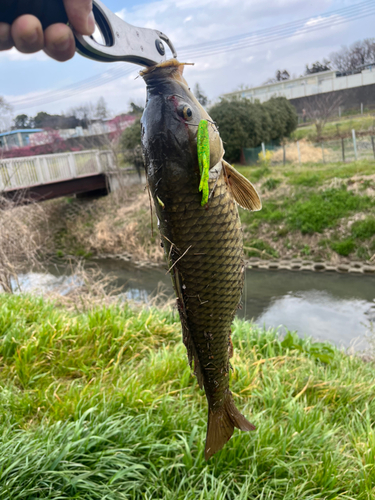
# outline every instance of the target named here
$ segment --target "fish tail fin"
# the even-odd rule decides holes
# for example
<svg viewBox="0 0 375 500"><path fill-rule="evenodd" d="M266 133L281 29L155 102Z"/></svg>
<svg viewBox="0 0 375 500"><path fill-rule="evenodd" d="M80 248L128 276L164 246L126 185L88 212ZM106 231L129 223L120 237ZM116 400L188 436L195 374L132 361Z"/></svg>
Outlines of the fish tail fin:
<svg viewBox="0 0 375 500"><path fill-rule="evenodd" d="M235 427L243 431L251 431L257 428L247 420L239 411L236 407L230 392L227 393L223 406L214 412L210 406L208 416L208 422L205 452L205 459L207 460L211 457L223 447L232 435Z"/></svg>

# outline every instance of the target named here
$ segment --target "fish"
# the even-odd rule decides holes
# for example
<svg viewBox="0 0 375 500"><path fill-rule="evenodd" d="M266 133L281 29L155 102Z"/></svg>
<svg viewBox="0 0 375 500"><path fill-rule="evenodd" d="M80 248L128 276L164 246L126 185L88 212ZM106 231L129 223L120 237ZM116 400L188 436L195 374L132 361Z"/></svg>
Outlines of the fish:
<svg viewBox="0 0 375 500"><path fill-rule="evenodd" d="M240 303L245 273L242 229L236 204L250 210L261 210L261 202L258 194L252 184L225 160L223 143L216 125L191 91L183 75L185 64L172 59L146 69L141 72L147 88L146 104L141 121L142 146L148 186L154 202L163 247L173 284L182 327L182 334L189 361L200 387L205 390L208 406L208 416L205 453L206 461L222 448L232 435L235 427L245 432L255 430L255 426L246 419L236 407L229 387L230 359L233 355L233 346L231 338L231 325ZM197 141L199 125L203 120L207 123L202 149L207 166L207 175L202 173L198 156ZM208 189L201 188L206 180L208 184Z"/></svg>

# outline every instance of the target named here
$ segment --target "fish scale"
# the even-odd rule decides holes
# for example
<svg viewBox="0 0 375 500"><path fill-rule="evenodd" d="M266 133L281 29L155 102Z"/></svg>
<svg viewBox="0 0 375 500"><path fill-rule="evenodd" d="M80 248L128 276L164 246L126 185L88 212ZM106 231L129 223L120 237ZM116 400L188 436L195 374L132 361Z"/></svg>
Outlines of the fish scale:
<svg viewBox="0 0 375 500"><path fill-rule="evenodd" d="M225 392L229 390L229 382L228 378L229 362L228 345L231 325L240 300L244 277L243 267L242 232L237 208L221 173L219 181L214 180L209 183L210 191L216 185L214 192L210 199L208 208L200 207L200 197L196 183L190 181L187 185L180 185L176 201L170 199L160 211L161 230L179 251L171 251L170 264L180 276L183 291L177 290L183 295L189 332L196 347L200 366L202 371L209 366L213 368L203 375L207 398L214 403L222 399ZM158 193L163 192L163 178L158 185ZM166 240L166 255L170 254L170 243ZM207 350L207 334L213 337ZM188 252L180 258L189 247Z"/></svg>

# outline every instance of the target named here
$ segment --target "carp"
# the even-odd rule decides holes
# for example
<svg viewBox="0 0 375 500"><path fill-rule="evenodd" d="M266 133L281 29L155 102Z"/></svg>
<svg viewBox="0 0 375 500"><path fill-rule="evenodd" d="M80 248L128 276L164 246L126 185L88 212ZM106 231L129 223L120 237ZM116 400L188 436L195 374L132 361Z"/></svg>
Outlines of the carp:
<svg viewBox="0 0 375 500"><path fill-rule="evenodd" d="M183 339L191 366L201 388L204 388L208 404L208 420L205 453L206 460L222 448L232 435L235 427L244 431L256 429L236 408L229 387L230 358L233 353L231 337L231 325L240 302L244 281L243 236L236 203L249 210L261 210L261 202L253 185L223 159L224 149L217 127L190 90L183 76L184 65L173 59L140 72L147 86L147 102L141 121L142 127L142 145L148 185L155 205L162 242L172 279L182 326ZM201 158L198 145L202 141L207 141L201 152L207 165L207 175L202 173ZM204 139L197 139L202 119L206 125ZM206 180L207 186L202 199L202 186Z"/></svg>

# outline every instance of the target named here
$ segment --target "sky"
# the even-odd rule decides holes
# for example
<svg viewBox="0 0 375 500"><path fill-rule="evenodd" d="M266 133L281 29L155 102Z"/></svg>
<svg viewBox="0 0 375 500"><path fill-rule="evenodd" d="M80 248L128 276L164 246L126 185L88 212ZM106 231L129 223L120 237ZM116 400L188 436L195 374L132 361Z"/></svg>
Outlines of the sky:
<svg viewBox="0 0 375 500"><path fill-rule="evenodd" d="M14 114L24 113L32 117L39 111L54 113L67 113L70 108L91 102L96 103L100 97L104 97L112 114L126 112L131 101L141 104L145 101L145 86L143 80L136 77L141 67L127 63L102 63L89 60L77 54L71 61L61 63L51 60L42 52L32 55L24 55L12 50L0 53L0 94L10 103L22 102L14 107ZM141 2L130 0L103 0L107 7L129 23L137 26L157 29L167 34L173 42L178 53L179 49L191 45L196 45L242 34L276 27L285 23L304 19L304 26L316 25L332 11L361 2L357 0L164 0ZM369 17L338 25L333 24L325 29L307 33L298 33L292 37L215 55L202 55L186 62L196 63L186 67L185 77L192 88L198 82L210 100L214 102L224 93L233 91L243 86L256 86L273 76L278 69L287 69L293 77L302 75L306 65L329 57L330 53L356 41L374 36L374 15ZM83 81L98 82L98 75L107 82L103 85L65 93L66 98L55 101L51 92Z"/></svg>

